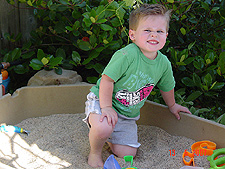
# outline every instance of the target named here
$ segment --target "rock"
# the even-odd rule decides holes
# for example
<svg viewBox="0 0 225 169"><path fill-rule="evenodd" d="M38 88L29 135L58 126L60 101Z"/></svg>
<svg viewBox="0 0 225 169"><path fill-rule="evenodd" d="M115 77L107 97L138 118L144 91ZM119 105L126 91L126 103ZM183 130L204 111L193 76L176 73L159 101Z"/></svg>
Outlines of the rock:
<svg viewBox="0 0 225 169"><path fill-rule="evenodd" d="M27 85L30 86L40 86L55 85L72 84L82 83L82 78L76 71L68 70L63 69L62 71L62 75L58 75L53 71L55 70L45 71L47 70L42 70L38 72L32 77L31 76L30 80L29 80Z"/></svg>

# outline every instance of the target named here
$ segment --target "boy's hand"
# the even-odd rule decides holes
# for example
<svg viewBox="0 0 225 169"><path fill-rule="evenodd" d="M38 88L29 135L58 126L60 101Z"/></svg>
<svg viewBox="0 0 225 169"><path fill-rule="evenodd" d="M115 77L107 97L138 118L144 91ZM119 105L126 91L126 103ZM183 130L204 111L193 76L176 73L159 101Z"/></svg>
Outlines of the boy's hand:
<svg viewBox="0 0 225 169"><path fill-rule="evenodd" d="M101 109L102 114L100 118L100 122L102 122L104 118L105 117L106 117L109 125L112 125L113 129L114 128L118 120L118 116L114 109L111 107L106 107Z"/></svg>
<svg viewBox="0 0 225 169"><path fill-rule="evenodd" d="M179 121L180 119L179 111L180 112L184 112L189 114L193 114L187 109L189 108L187 108L175 103L173 106L169 107L169 109L175 116Z"/></svg>

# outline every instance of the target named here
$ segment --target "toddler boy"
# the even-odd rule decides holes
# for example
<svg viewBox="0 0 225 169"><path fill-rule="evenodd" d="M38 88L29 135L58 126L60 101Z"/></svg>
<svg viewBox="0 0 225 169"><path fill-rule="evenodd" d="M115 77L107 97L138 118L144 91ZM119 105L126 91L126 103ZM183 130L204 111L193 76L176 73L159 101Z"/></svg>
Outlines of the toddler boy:
<svg viewBox="0 0 225 169"><path fill-rule="evenodd" d="M86 112L87 117L84 120L90 125L89 140L91 149L88 159L88 164L93 167L103 167L102 154L102 149L105 142L107 141L113 153L120 157L127 155L135 156L140 143L138 143L136 122L140 116L140 110L155 85L159 88L165 102L168 106L169 110L174 114L177 119L180 119L179 113L180 111L192 114L187 108L175 103L174 92L175 83L171 66L171 64L165 55L158 51L164 47L168 34L170 15L170 10L159 4L144 4L130 13L129 24L129 36L133 43L130 44L116 52L112 57L102 74L102 77L98 80L97 85L92 87L90 92L87 97L86 106Z"/></svg>

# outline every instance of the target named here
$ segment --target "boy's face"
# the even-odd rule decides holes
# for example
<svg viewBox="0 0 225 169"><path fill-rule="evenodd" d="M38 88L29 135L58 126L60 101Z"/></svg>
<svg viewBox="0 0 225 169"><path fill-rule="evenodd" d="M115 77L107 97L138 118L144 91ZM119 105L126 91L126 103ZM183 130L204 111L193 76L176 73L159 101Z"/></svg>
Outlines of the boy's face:
<svg viewBox="0 0 225 169"><path fill-rule="evenodd" d="M167 28L167 21L165 17L164 16L156 15L151 15L146 17L145 17L140 20L138 26L136 30L129 30L129 36L132 41L138 46L145 56L149 58L150 59L155 59L158 50L162 49L166 42L166 39L168 35Z"/></svg>

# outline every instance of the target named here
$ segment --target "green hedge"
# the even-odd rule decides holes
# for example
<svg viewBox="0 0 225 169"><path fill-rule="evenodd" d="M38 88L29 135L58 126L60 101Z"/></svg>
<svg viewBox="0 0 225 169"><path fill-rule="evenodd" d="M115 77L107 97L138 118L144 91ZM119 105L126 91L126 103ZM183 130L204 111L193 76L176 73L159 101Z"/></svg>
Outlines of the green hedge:
<svg viewBox="0 0 225 169"><path fill-rule="evenodd" d="M82 76L84 80L91 83L95 83L114 52L130 43L128 35L128 19L130 11L142 3L161 3L173 10L168 39L166 45L162 50L168 57L172 64L176 83L176 101L181 104L188 107L193 114L209 119L215 120L225 124L224 106L225 94L224 86L225 80L225 0L207 0L203 1L197 0L192 1L186 0L172 1L174 0L161 0L160 2L155 0L141 0L143 1L126 0L122 1L102 0L89 1L85 0L51 0L47 1L41 0L20 0L21 3L28 3L28 8L32 8L38 21L38 25L37 29L31 32L31 39L21 47L16 48L10 51L1 51L4 56L3 61L12 61L20 59L24 59L24 63L17 66L12 67L10 71L12 78L17 86L12 86L15 88L19 86L16 82L16 78L23 76L29 77L36 71L42 69L50 70L55 69L56 73L61 74L62 68L76 70ZM164 103L158 89L154 89L149 98L155 102ZM5 34L5 38L14 43L20 40L21 35L16 36ZM11 4L16 3L12 0L7 0Z"/></svg>

